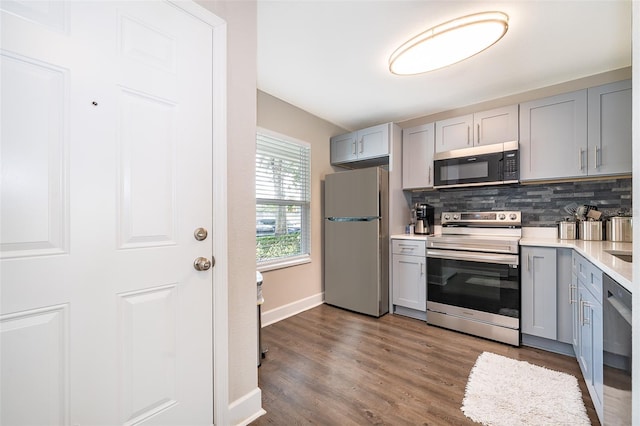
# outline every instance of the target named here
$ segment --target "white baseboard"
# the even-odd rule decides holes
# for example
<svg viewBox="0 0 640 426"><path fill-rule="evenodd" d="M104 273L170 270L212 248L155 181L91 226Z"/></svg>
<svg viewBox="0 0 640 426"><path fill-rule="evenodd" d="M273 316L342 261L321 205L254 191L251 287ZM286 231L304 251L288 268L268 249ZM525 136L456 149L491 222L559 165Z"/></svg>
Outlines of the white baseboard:
<svg viewBox="0 0 640 426"><path fill-rule="evenodd" d="M232 402L229 406L229 412L227 417L232 425L245 426L266 413L266 412L261 405L261 388L255 388L254 390Z"/></svg>
<svg viewBox="0 0 640 426"><path fill-rule="evenodd" d="M266 311L261 313L262 327L266 326L277 322L317 306L321 305L324 301L324 293L319 293L280 307Z"/></svg>

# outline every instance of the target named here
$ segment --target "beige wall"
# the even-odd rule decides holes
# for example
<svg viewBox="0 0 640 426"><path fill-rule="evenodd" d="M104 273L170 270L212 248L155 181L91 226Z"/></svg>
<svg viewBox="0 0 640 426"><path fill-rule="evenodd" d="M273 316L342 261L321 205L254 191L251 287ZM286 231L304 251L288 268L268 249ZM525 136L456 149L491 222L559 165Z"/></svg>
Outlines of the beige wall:
<svg viewBox="0 0 640 426"><path fill-rule="evenodd" d="M257 6L255 1L246 0L242 1L198 0L200 4L227 22L227 158L228 232L229 364L229 401L233 402L257 388L256 330L257 326L255 267L255 227L245 225L255 223L254 190L256 104L257 58Z"/></svg>
<svg viewBox="0 0 640 426"><path fill-rule="evenodd" d="M330 164L330 149L329 138L347 131L266 93L257 91L257 118L258 126L311 144L312 175L311 180L311 262L304 264L266 272L263 273L263 293L265 300L263 307L263 313L318 294L323 291L322 225L322 185L325 175L334 171Z"/></svg>

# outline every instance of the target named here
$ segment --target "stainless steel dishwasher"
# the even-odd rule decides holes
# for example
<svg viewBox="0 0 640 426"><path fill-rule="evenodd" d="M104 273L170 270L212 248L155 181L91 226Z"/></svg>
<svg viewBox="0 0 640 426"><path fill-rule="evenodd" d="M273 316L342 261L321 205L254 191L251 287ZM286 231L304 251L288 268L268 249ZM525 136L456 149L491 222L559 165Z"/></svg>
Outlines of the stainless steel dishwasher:
<svg viewBox="0 0 640 426"><path fill-rule="evenodd" d="M606 274L603 274L603 356L604 369L603 376L604 386L603 393L604 425L631 425L631 374L632 352L632 294Z"/></svg>

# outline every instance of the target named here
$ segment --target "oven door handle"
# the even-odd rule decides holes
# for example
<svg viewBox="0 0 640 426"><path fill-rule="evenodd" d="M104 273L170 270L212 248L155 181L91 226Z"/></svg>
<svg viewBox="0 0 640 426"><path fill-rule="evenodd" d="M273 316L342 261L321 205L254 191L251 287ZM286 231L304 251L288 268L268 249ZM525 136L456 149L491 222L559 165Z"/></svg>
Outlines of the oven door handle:
<svg viewBox="0 0 640 426"><path fill-rule="evenodd" d="M429 249L427 251L427 258L433 258L479 262L512 265L519 265L518 255L512 255L492 253L471 252L447 250Z"/></svg>
<svg viewBox="0 0 640 426"><path fill-rule="evenodd" d="M452 250L460 249L475 250L473 249L481 250L486 247L486 245L480 244L475 244L465 241L463 245L458 241L454 242L448 241L438 241L438 246L443 249L448 250L450 246ZM507 253L514 254L518 249L518 242L510 243L506 243L505 241L504 245L492 245L491 248L493 251L501 253Z"/></svg>

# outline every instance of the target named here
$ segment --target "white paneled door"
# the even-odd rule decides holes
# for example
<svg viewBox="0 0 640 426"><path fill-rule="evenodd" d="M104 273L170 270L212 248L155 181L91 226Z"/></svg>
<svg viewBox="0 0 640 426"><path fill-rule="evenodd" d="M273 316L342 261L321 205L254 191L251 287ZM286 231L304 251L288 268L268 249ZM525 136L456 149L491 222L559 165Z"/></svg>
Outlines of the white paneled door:
<svg viewBox="0 0 640 426"><path fill-rule="evenodd" d="M156 1L126 2L6 1L2 1L1 102L2 133L0 334L1 356L0 425L100 424L209 424L213 423L212 320L212 270L196 271L193 260L212 257L212 131L212 27L171 3ZM210 234L200 242L193 234L197 228L206 228Z"/></svg>

